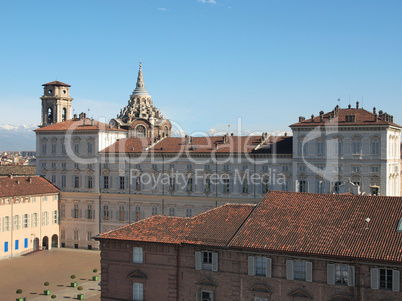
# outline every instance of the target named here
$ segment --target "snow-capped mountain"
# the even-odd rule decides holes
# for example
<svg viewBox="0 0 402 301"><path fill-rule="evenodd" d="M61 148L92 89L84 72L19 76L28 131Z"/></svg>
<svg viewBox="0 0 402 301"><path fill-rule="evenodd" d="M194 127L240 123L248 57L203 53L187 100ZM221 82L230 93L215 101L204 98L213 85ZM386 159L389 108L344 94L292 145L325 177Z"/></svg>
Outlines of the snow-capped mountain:
<svg viewBox="0 0 402 301"><path fill-rule="evenodd" d="M35 133L33 132L38 126L34 124L28 125L16 125L0 124L0 151L32 151L36 149L35 143Z"/></svg>

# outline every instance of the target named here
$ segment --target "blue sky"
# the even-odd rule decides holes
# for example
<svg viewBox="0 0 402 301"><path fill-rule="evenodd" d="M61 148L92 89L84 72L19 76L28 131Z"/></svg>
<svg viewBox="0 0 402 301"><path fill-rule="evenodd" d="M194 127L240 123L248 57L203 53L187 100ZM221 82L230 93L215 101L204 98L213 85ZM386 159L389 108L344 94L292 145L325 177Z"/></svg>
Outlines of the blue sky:
<svg viewBox="0 0 402 301"><path fill-rule="evenodd" d="M374 106L393 115L396 122L402 125L402 86L401 82L402 58L402 1L307 1L266 0L262 1L218 0L148 1L142 0L20 1L3 1L0 12L1 43L0 54L0 124L23 124L40 123L40 97L43 93L42 84L56 79L69 84L75 113L90 110L89 114L95 118L104 117L108 120L116 115L126 104L135 86L139 60L142 59L145 84L155 104L166 117L178 123L189 133L214 129L226 130L228 125L235 126L238 117L242 117L242 128L254 131L268 131L289 130L288 125L298 121L298 116L317 115L320 110L331 111L338 103L340 97L342 108L358 100L369 111Z"/></svg>

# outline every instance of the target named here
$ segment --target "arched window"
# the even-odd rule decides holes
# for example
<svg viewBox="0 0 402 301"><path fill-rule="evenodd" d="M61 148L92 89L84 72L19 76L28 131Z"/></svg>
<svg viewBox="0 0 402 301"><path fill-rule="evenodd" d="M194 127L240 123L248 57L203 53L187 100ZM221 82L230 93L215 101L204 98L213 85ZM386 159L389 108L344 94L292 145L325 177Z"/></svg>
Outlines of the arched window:
<svg viewBox="0 0 402 301"><path fill-rule="evenodd" d="M47 123L49 124L53 122L53 109L49 107L47 113Z"/></svg>
<svg viewBox="0 0 402 301"><path fill-rule="evenodd" d="M136 132L136 137L138 138L142 138L146 137L146 130L144 126L140 125L138 127L137 125Z"/></svg>
<svg viewBox="0 0 402 301"><path fill-rule="evenodd" d="M169 131L168 127L166 126L165 125L164 130L165 137L168 137Z"/></svg>
<svg viewBox="0 0 402 301"><path fill-rule="evenodd" d="M62 121L66 121L66 108L63 108L62 113Z"/></svg>

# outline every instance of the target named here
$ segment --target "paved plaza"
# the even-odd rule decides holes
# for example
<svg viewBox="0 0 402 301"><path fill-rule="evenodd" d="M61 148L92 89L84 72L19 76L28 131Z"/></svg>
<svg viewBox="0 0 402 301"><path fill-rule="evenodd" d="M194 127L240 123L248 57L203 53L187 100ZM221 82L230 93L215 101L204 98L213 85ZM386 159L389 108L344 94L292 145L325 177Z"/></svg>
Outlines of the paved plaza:
<svg viewBox="0 0 402 301"><path fill-rule="evenodd" d="M0 261L0 301L16 300L18 296L15 291L22 288L23 292L20 297L26 297L26 301L57 300L77 300L77 294L79 291L75 288L70 287L71 280L70 275L75 274L78 285L83 287L84 300L95 301L100 301L100 286L98 285L100 281L100 251L95 251L72 249L52 249L52 250L35 253L29 255L6 259ZM45 281L51 283L48 287L51 291L51 295L56 295L57 299L51 299L51 297L43 295ZM98 269L99 281L92 281L93 271L94 268Z"/></svg>

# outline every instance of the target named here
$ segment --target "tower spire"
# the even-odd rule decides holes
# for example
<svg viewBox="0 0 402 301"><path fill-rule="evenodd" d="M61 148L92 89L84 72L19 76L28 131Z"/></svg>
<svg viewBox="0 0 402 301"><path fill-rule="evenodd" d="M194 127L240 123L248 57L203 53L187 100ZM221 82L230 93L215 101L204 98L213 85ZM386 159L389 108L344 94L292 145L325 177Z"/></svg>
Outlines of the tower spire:
<svg viewBox="0 0 402 301"><path fill-rule="evenodd" d="M149 95L147 90L145 88L144 80L142 70L142 62L140 61L139 65L139 69L138 74L136 86L135 90L133 91L133 95Z"/></svg>

